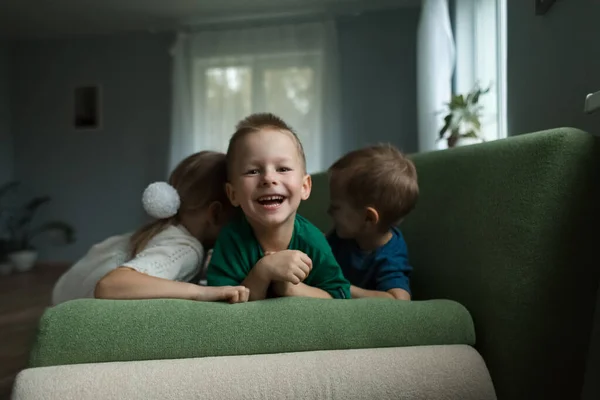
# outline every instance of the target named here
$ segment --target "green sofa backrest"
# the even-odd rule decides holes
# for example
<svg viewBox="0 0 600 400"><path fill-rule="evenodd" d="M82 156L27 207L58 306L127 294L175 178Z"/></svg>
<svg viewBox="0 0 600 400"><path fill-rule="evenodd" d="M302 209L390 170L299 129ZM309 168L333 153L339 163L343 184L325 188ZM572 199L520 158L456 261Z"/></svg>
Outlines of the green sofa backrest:
<svg viewBox="0 0 600 400"><path fill-rule="evenodd" d="M600 218L600 144L598 138L577 130L565 128L523 135L493 142L441 151L412 155L419 175L420 195L418 206L400 226L408 243L409 257L415 269L412 283L415 299L445 298L455 300L466 306L474 318L478 349L488 365L500 400L535 399L579 399L582 388L600 278L599 244ZM313 177L313 193L299 211L325 232L332 225L326 214L328 196L326 175L320 174Z"/></svg>
<svg viewBox="0 0 600 400"><path fill-rule="evenodd" d="M329 204L329 195L328 178L326 173L312 174L312 190L309 199L301 203L298 212L300 214L308 219L320 229L324 232L328 232L332 228L332 223L327 211Z"/></svg>

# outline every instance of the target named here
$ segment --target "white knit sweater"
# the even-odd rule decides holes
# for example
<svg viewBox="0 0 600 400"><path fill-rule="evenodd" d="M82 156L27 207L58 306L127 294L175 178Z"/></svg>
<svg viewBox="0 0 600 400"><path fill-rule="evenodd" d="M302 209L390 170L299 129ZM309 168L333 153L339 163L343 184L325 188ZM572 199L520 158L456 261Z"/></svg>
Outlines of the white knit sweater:
<svg viewBox="0 0 600 400"><path fill-rule="evenodd" d="M93 246L84 257L77 262L60 277L53 290L52 301L55 305L69 300L81 298L93 298L96 285L100 279L116 268L124 266L152 276L178 281L189 281L200 272L205 253L202 244L194 238L182 225L168 227L150 240L145 249L131 259L130 252L130 241L131 233L111 237Z"/></svg>

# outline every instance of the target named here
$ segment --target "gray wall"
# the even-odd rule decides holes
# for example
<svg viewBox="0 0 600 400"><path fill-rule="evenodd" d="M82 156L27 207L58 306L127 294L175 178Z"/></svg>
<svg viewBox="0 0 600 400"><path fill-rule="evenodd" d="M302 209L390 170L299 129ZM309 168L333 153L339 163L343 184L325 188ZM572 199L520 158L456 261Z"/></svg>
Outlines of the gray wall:
<svg viewBox="0 0 600 400"><path fill-rule="evenodd" d="M597 42L600 32L597 18L600 14L600 2L589 0L557 1L546 16L534 16L533 1L509 1L508 12L507 98L509 134L513 135L562 126L572 126L600 134L600 113L589 115L583 113L584 100L587 93L600 90L600 47Z"/></svg>
<svg viewBox="0 0 600 400"><path fill-rule="evenodd" d="M346 140L347 150L379 142L391 142L406 152L416 152L418 148L417 136L416 75L416 35L420 9L415 7L406 9L367 13L359 17L345 17L338 20L339 48L340 46L343 115L342 127Z"/></svg>
<svg viewBox="0 0 600 400"><path fill-rule="evenodd" d="M0 186L12 178L13 168L13 151L12 136L10 120L10 92L9 88L10 70L10 48L8 44L0 42Z"/></svg>
<svg viewBox="0 0 600 400"><path fill-rule="evenodd" d="M12 84L15 176L25 184L30 194L47 194L53 197L53 202L40 215L39 221L49 218L62 218L74 224L78 232L78 243L67 247L55 247L41 246L41 259L55 261L73 260L80 256L91 244L110 235L130 230L145 219L140 204L140 194L149 181L165 178L166 152L170 122L170 37L146 34L139 35L16 43ZM73 86L82 83L101 83L103 99L103 125L100 131L74 131L71 120Z"/></svg>
<svg viewBox="0 0 600 400"><path fill-rule="evenodd" d="M12 79L15 173L17 178L23 180L31 194L50 194L54 200L40 215L39 222L49 218L60 218L72 222L78 230L78 243L64 248L44 246L41 241L41 259L51 261L71 261L77 259L94 243L110 235L133 229L145 220L140 204L141 191L151 180L164 179L170 120L170 61L168 50L172 39L170 35L139 34L126 36L96 37L16 43ZM356 17L344 17L339 20L339 37L342 74L343 128L347 134L345 151L370 143L390 141L408 152L416 151L416 92L415 45L418 8L369 13ZM97 83L102 84L104 111L103 128L99 131L74 131L71 125L71 90L77 83Z"/></svg>

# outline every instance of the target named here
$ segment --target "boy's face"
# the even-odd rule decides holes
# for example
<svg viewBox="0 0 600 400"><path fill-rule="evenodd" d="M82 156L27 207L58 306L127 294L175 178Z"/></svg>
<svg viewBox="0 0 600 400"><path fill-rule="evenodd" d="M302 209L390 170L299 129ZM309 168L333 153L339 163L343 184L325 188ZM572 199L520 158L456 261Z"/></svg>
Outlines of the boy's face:
<svg viewBox="0 0 600 400"><path fill-rule="evenodd" d="M234 206L240 206L249 221L253 226L272 227L278 226L294 219L297 210L301 201L309 197L311 189L311 178L306 173L293 136L288 132L272 129L263 130L245 135L235 145L234 154L235 158L230 173L230 181L227 185L227 193Z"/></svg>
<svg viewBox="0 0 600 400"><path fill-rule="evenodd" d="M335 174L331 176L329 183L330 187L330 205L328 211L333 220L335 229L338 236L345 239L354 239L360 236L361 233L364 233L365 223L365 211L357 208L350 204L344 190L337 183Z"/></svg>

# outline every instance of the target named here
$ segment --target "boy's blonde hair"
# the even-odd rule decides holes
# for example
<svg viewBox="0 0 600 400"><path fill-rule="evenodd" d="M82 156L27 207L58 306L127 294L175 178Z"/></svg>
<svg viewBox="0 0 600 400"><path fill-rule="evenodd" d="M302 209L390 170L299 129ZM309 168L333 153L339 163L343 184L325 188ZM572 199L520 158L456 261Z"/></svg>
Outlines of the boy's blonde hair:
<svg viewBox="0 0 600 400"><path fill-rule="evenodd" d="M292 136L296 145L298 153L300 157L304 171L306 171L306 158L302 144L297 135L291 127L280 118L270 113L255 113L241 120L236 126L236 130L230 139L226 155L228 170L231 171L235 156L234 152L236 143L241 139L248 134L260 131L262 129L274 129L289 132Z"/></svg>
<svg viewBox="0 0 600 400"><path fill-rule="evenodd" d="M398 224L415 206L419 193L416 168L413 163L396 148L388 144L383 144L356 150L346 154L329 168L330 178L335 180L334 184L338 190L342 190L344 195L353 206L358 208L371 207L375 208L379 214L381 229L387 229Z"/></svg>
<svg viewBox="0 0 600 400"><path fill-rule="evenodd" d="M230 203L226 195L225 186L227 174L225 154L211 151L203 151L191 155L181 161L171 174L168 183L175 188L180 198L180 206L176 215L172 217L154 221L141 228L134 233L130 240L133 257L143 250L151 239L167 227L180 222L181 215L200 210L207 207L212 203L216 201L221 203L223 207L231 207Z"/></svg>

